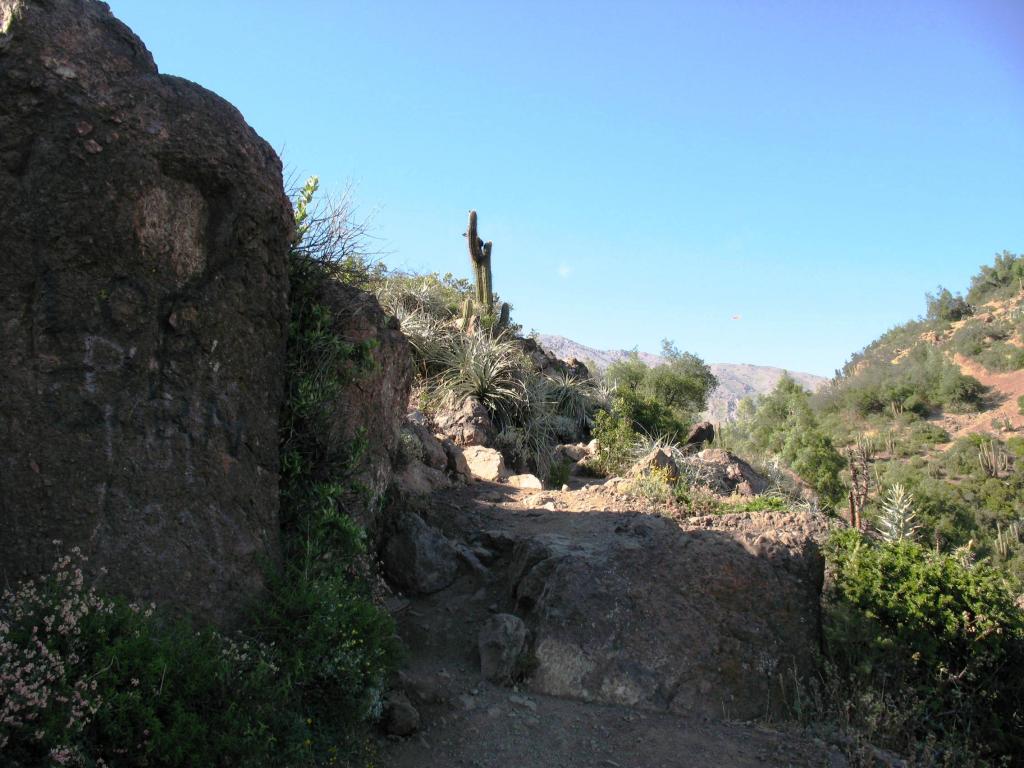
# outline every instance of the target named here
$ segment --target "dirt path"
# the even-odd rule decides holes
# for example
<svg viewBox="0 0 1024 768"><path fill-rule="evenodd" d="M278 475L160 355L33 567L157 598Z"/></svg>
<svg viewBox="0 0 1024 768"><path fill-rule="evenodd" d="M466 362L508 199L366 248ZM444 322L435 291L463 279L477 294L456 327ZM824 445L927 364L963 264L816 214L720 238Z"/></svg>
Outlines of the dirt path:
<svg viewBox="0 0 1024 768"><path fill-rule="evenodd" d="M1024 370L1001 373L992 373L974 361L957 354L952 358L964 374L973 377L990 389L989 406L983 412L972 414L945 414L934 422L947 431L953 440L963 436L980 433L987 434L998 434L1007 423L1013 431L1024 428L1024 415L1020 411L1018 400L1024 393ZM952 441L943 447L948 449Z"/></svg>
<svg viewBox="0 0 1024 768"><path fill-rule="evenodd" d="M804 735L757 724L722 721L546 696L494 685L481 680L476 645L478 628L493 613L511 611L503 570L509 566L505 557L481 555L485 568L465 568L453 585L435 594L401 600L395 612L409 655L400 683L421 715L421 729L411 737L381 739L381 765L396 768L463 766L482 768L681 768L769 766L836 768L847 764L838 751ZM485 482L453 489L426 499L417 512L456 541L483 542L499 553L505 541L521 535L555 534L579 542L642 519L633 502L596 487L580 489L580 481L572 492L524 491Z"/></svg>

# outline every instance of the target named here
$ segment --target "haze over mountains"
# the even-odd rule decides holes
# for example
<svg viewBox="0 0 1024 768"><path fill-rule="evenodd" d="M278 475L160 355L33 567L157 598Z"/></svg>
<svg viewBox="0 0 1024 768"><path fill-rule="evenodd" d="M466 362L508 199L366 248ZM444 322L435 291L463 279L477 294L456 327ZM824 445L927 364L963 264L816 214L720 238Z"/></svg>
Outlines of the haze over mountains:
<svg viewBox="0 0 1024 768"><path fill-rule="evenodd" d="M705 417L714 422L734 420L738 404L743 398L770 392L787 370L777 367L727 363L711 363L710 367L720 384L709 398ZM609 365L630 355L630 350L599 350L558 335L540 334L536 338L542 347L562 359L576 358L603 370ZM814 391L827 382L826 378L804 372L788 371L789 375L807 389ZM637 352L640 360L652 367L666 362L662 356L644 352Z"/></svg>

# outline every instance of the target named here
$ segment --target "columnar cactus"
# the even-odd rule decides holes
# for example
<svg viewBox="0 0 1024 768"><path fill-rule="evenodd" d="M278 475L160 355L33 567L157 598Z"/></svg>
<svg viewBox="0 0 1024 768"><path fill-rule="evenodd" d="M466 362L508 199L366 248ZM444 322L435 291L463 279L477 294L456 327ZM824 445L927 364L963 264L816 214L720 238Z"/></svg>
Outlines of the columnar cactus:
<svg viewBox="0 0 1024 768"><path fill-rule="evenodd" d="M493 309L493 296L491 290L492 279L491 272L491 259L492 241L485 242L478 236L477 227L477 212L470 210L469 215L469 221L466 235L471 261L474 271L474 278L476 293L476 300L486 313L490 314Z"/></svg>
<svg viewBox="0 0 1024 768"><path fill-rule="evenodd" d="M482 241L477 232L477 212L470 211L466 235L469 252L474 273L476 300L482 314L490 317L494 317L494 302L491 261L492 241ZM507 327L509 323L509 308L507 303L503 303L499 311L499 316L496 321L496 327L501 328ZM471 326L470 318L472 309L471 304L468 310L464 310L463 326Z"/></svg>

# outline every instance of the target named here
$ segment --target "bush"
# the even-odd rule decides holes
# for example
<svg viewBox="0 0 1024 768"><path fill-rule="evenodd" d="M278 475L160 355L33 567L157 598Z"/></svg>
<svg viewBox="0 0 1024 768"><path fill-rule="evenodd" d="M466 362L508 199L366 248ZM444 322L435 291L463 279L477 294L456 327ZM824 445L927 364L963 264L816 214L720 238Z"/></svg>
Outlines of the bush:
<svg viewBox="0 0 1024 768"><path fill-rule="evenodd" d="M573 463L565 459L551 464L547 479L547 487L552 488L559 489L569 481Z"/></svg>
<svg viewBox="0 0 1024 768"><path fill-rule="evenodd" d="M1024 257L1015 255L1005 250L996 256L991 266L983 265L976 276L972 280L967 299L972 303L979 304L992 299L996 299L1014 295L1024 287Z"/></svg>
<svg viewBox="0 0 1024 768"><path fill-rule="evenodd" d="M593 433L598 442L598 450L595 466L598 471L605 475L623 474L632 464L635 454L635 446L639 438L633 427L628 408L621 397L615 397L611 411L599 411L596 415Z"/></svg>
<svg viewBox="0 0 1024 768"><path fill-rule="evenodd" d="M1021 395L1017 400L1018 412L1022 415L1024 415L1024 395Z"/></svg>
<svg viewBox="0 0 1024 768"><path fill-rule="evenodd" d="M811 406L810 394L789 376L783 376L772 393L743 405L745 418L731 430L730 435L739 449L751 455L766 455L778 458L795 472L817 492L827 504L837 504L845 495L846 489L839 476L846 463L821 426Z"/></svg>
<svg viewBox="0 0 1024 768"><path fill-rule="evenodd" d="M296 705L290 681L279 673L278 649L259 641L227 638L209 629L195 630L182 622L165 619L148 608L101 596L84 586L81 567L84 561L75 550L57 562L50 574L4 594L0 609L0 750L10 766L114 764L124 766L263 765L306 762L311 755L308 727Z"/></svg>
<svg viewBox="0 0 1024 768"><path fill-rule="evenodd" d="M953 295L949 290L939 286L935 294L926 294L927 310L927 318L931 320L939 320L949 322L958 321L973 314L973 309L961 295Z"/></svg>
<svg viewBox="0 0 1024 768"><path fill-rule="evenodd" d="M1024 617L1014 603L1014 595L1002 577L983 563L966 569L952 557L935 554L914 543L874 544L855 531L848 530L832 534L825 549L831 573L825 617L826 647L829 660L864 692L901 692L903 703L913 702L914 713L901 712L901 722L910 722L914 732L884 734L892 748L903 750L926 738L974 743L974 748L992 758L1024 755Z"/></svg>
<svg viewBox="0 0 1024 768"><path fill-rule="evenodd" d="M687 425L706 407L707 398L717 385L717 381L707 365L697 356L679 351L672 342L664 340L662 353L667 362L651 369L634 354L609 366L604 377L615 389L617 395L627 400L633 412L631 416L635 428L652 436L671 436L678 439L684 436Z"/></svg>

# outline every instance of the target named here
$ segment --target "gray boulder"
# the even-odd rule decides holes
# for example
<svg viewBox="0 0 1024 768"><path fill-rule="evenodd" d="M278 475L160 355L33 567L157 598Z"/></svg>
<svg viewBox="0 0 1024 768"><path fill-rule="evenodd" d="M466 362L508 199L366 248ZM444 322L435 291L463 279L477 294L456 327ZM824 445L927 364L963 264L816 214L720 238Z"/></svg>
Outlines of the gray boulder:
<svg viewBox="0 0 1024 768"><path fill-rule="evenodd" d="M508 582L516 613L524 618L532 633L530 689L545 694L680 713L743 719L784 714L784 697L778 686L813 672L820 642L820 601L824 566L817 544L828 529L824 520L806 514L754 513L746 515L720 515L686 521L684 530L676 521L650 516L604 521L594 519L571 536L538 533L515 544Z"/></svg>
<svg viewBox="0 0 1024 768"><path fill-rule="evenodd" d="M392 533L385 542L382 553L382 559L386 575L396 584L412 593L427 594L439 591L451 585L457 576L459 555L455 546L442 534L413 512L403 511L396 516Z"/></svg>
<svg viewBox="0 0 1024 768"><path fill-rule="evenodd" d="M526 625L519 617L509 614L496 614L485 623L479 632L478 645L482 676L486 679L499 684L515 679L524 667L529 634Z"/></svg>

